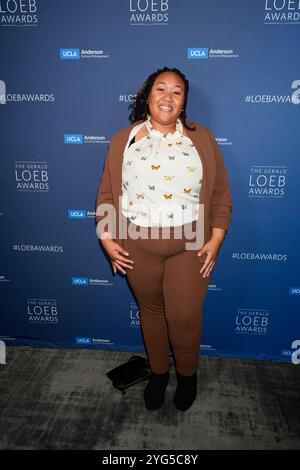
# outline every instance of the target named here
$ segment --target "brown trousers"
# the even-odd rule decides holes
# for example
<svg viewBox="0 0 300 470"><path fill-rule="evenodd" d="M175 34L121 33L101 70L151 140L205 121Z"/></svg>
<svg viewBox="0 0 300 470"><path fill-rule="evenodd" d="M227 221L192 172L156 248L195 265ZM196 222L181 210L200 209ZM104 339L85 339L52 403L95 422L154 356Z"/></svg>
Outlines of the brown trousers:
<svg viewBox="0 0 300 470"><path fill-rule="evenodd" d="M129 254L128 258L134 261L133 269L126 268L128 282L132 289L137 301L140 311L140 319L150 367L154 373L162 373L169 370L169 340L172 346L177 371L183 375L192 375L197 371L199 350L201 337L202 315L202 306L209 284L209 277L204 277L200 271L204 261L197 256L198 250L186 250L185 245L188 240L184 237L180 239L175 238L176 227L170 227L170 239L162 239L164 228L157 228L158 239L150 239L150 228L146 227L135 226L143 233L148 235L148 239L137 239L125 238L124 248ZM195 227L194 222L189 227Z"/></svg>

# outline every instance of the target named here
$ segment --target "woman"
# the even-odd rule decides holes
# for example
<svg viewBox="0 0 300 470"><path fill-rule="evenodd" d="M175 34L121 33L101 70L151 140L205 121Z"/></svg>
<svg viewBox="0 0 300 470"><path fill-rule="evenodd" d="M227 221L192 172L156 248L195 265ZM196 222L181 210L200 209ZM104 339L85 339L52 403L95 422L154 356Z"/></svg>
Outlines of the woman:
<svg viewBox="0 0 300 470"><path fill-rule="evenodd" d="M169 377L169 342L172 347L176 368L177 386L174 398L174 406L183 412L191 406L197 396L197 372L201 330L202 305L208 288L209 278L230 222L232 208L231 195L228 176L220 150L211 132L200 124L186 122L186 108L190 83L178 69L164 67L149 76L137 94L130 117L131 125L116 133L112 138L105 162L104 171L98 190L96 219L98 235L106 252L110 258L114 273L118 271L126 275L139 306L142 330L152 374L144 391L144 401L147 409L156 410L162 406ZM198 241L199 225L202 232L202 243L187 249L187 241ZM110 208L117 212L117 216L110 212ZM124 221L126 230L124 237Z"/></svg>

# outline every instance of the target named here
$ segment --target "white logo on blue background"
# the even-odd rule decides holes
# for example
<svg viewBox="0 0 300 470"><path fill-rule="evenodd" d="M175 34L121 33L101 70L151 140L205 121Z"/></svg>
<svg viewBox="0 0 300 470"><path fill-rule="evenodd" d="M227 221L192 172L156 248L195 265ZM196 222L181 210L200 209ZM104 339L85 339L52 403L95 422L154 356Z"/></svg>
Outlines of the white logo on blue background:
<svg viewBox="0 0 300 470"><path fill-rule="evenodd" d="M76 59L80 59L80 50L79 48L73 49L75 48L69 49L71 48L60 48L60 57L62 60L65 59L72 59L70 60Z"/></svg>
<svg viewBox="0 0 300 470"><path fill-rule="evenodd" d="M76 344L92 344L91 338L87 337L76 337Z"/></svg>
<svg viewBox="0 0 300 470"><path fill-rule="evenodd" d="M89 285L89 278L87 277L72 277L72 285L77 286L81 286L85 287Z"/></svg>
<svg viewBox="0 0 300 470"><path fill-rule="evenodd" d="M300 295L300 287L290 287L290 295Z"/></svg>
<svg viewBox="0 0 300 470"><path fill-rule="evenodd" d="M208 48L188 48L187 54L187 58L190 59L208 59Z"/></svg>
<svg viewBox="0 0 300 470"><path fill-rule="evenodd" d="M83 144L83 135L79 134L64 134L64 143L67 144Z"/></svg>
<svg viewBox="0 0 300 470"><path fill-rule="evenodd" d="M71 219L86 219L86 210L68 210L68 218Z"/></svg>

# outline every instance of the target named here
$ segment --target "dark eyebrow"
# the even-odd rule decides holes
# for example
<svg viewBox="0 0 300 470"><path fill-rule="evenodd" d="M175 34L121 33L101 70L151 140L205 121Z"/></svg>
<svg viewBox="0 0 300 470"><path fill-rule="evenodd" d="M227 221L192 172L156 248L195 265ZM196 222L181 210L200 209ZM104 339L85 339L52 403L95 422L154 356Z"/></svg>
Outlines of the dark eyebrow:
<svg viewBox="0 0 300 470"><path fill-rule="evenodd" d="M157 85L161 83L164 84L165 84L167 83L163 81L159 81L158 83L157 81ZM174 87L178 87L182 89L184 88L180 85L174 85Z"/></svg>

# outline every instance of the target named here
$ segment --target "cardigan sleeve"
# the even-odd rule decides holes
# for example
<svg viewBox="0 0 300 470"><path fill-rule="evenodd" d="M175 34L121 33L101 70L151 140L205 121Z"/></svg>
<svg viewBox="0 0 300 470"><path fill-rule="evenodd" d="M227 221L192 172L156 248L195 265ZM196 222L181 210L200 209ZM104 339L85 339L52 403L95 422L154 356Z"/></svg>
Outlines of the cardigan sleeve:
<svg viewBox="0 0 300 470"><path fill-rule="evenodd" d="M111 144L110 144L107 151L104 166L102 177L99 184L98 189L96 200L96 224L106 217L106 213L99 215L100 209L100 205L104 204L108 204L113 205L113 197L111 184L111 180L109 166L110 156Z"/></svg>
<svg viewBox="0 0 300 470"><path fill-rule="evenodd" d="M210 216L211 224L211 228L220 228L224 229L226 234L231 220L232 204L231 192L228 174L225 166L223 157L220 148L211 131L207 129L211 141L213 146L216 165L216 173L211 200L211 211Z"/></svg>

